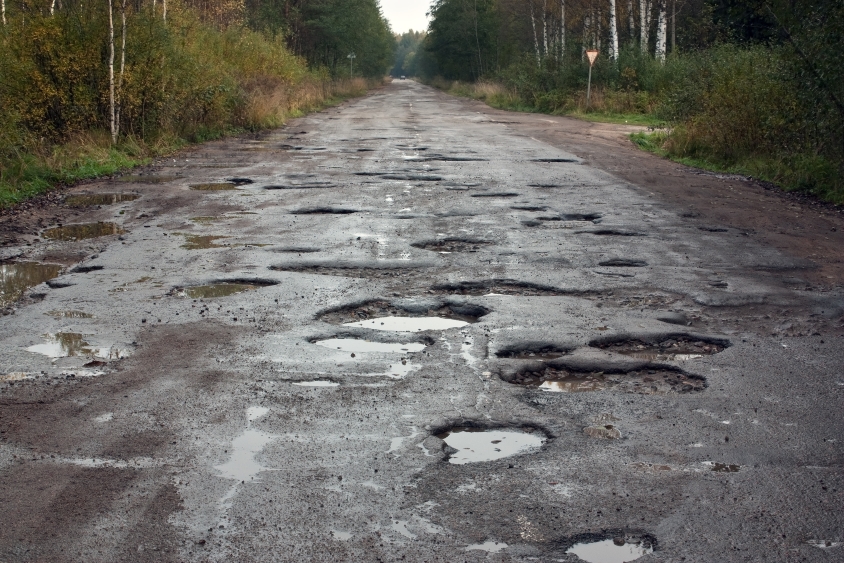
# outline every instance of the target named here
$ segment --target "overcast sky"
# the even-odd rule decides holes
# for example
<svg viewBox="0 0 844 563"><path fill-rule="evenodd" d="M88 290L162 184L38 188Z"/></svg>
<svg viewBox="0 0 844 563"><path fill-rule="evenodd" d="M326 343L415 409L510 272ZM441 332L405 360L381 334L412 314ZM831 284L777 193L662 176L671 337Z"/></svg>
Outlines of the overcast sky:
<svg viewBox="0 0 844 563"><path fill-rule="evenodd" d="M426 14L430 6L431 0L380 0L384 16L388 19L394 33L402 33L412 29L415 31L423 31L427 29L428 22Z"/></svg>

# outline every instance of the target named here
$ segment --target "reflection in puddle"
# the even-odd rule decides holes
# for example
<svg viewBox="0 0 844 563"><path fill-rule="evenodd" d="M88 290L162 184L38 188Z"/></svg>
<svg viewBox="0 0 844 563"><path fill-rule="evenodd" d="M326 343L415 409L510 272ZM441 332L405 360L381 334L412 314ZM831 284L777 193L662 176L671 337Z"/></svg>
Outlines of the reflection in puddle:
<svg viewBox="0 0 844 563"><path fill-rule="evenodd" d="M7 306L23 296L24 292L28 289L58 276L63 267L55 264L44 264L33 262L19 262L17 263L0 264L0 307Z"/></svg>
<svg viewBox="0 0 844 563"><path fill-rule="evenodd" d="M676 336L671 338L667 338L657 343L647 342L640 340L628 340L612 342L595 343L591 345L605 350L626 355L639 359L654 361L685 361L719 353L727 347L728 342L719 342L705 341L683 336Z"/></svg>
<svg viewBox="0 0 844 563"><path fill-rule="evenodd" d="M653 548L649 541L641 541L634 543L628 543L623 537L598 541L578 543L569 548L566 553L571 553L587 563L626 563L634 561L645 555L653 552Z"/></svg>
<svg viewBox="0 0 844 563"><path fill-rule="evenodd" d="M186 243L181 247L189 250L219 248L223 248L225 246L215 244L214 241L219 239L228 238L223 236L211 236L189 235L185 235Z"/></svg>
<svg viewBox="0 0 844 563"><path fill-rule="evenodd" d="M480 544L472 544L468 546L463 550L470 551L475 550L484 551L490 553L497 553L507 548L508 544L501 542L488 541Z"/></svg>
<svg viewBox="0 0 844 563"><path fill-rule="evenodd" d="M346 323L342 326L365 328L384 331L405 332L416 332L428 330L444 330L469 325L467 321L458 320L439 317L381 317L362 321Z"/></svg>
<svg viewBox="0 0 844 563"><path fill-rule="evenodd" d="M228 296L247 291L258 289L257 285L238 283L220 283L186 288L179 291L177 295L193 299L199 299L223 297Z"/></svg>
<svg viewBox="0 0 844 563"><path fill-rule="evenodd" d="M670 368L641 369L626 372L614 371L590 371L586 372L564 367L549 366L537 368L530 368L516 374L510 379L505 378L510 384L523 385L538 388L543 391L569 393L615 390L629 393L650 394L685 393L701 391L707 387L705 378Z"/></svg>
<svg viewBox="0 0 844 563"><path fill-rule="evenodd" d="M539 388L545 391L556 392L567 392L571 393L580 392L600 391L606 388L602 379L593 378L588 376L581 378L574 376L569 376L562 379L543 381Z"/></svg>
<svg viewBox="0 0 844 563"><path fill-rule="evenodd" d="M526 360L538 360L542 361L556 359L566 355L569 351L553 346L546 346L524 349L516 349L502 350L496 353L496 357L503 358Z"/></svg>
<svg viewBox="0 0 844 563"><path fill-rule="evenodd" d="M235 190L237 189L234 183L226 182L228 183L211 183L190 185L190 190L209 191L216 191Z"/></svg>
<svg viewBox="0 0 844 563"><path fill-rule="evenodd" d="M486 429L462 427L457 427L437 435L441 439L449 446L459 451L450 455L449 460L450 464L463 464L490 461L528 452L539 448L547 439L540 431L505 429Z"/></svg>
<svg viewBox="0 0 844 563"><path fill-rule="evenodd" d="M708 465L711 465L711 471L716 472L734 473L740 471L740 465L734 464L728 464L716 462L715 463L709 462Z"/></svg>
<svg viewBox="0 0 844 563"><path fill-rule="evenodd" d="M128 351L114 346L107 348L101 348L93 347L85 340L83 335L78 333L57 333L44 335L44 338L49 339L47 343L34 345L27 348L28 351L45 355L51 358L74 357L81 356L96 357L111 360L117 360L128 356Z"/></svg>
<svg viewBox="0 0 844 563"><path fill-rule="evenodd" d="M244 481L253 479L265 468L255 459L255 455L261 452L266 445L277 437L248 427L243 433L232 441L232 452L229 462L214 467L220 472L222 477L239 481ZM250 423L255 420L265 415L269 410L264 407L250 407L247 411L247 417ZM233 494L232 491L228 497Z"/></svg>
<svg viewBox="0 0 844 563"><path fill-rule="evenodd" d="M363 353L367 352L390 353L418 352L424 350L426 345L418 342L406 343L386 343L350 338L333 338L314 342L314 344L321 346L346 352L354 352Z"/></svg>
<svg viewBox="0 0 844 563"><path fill-rule="evenodd" d="M50 312L47 314L57 319L66 318L83 318L88 319L93 318L93 315L85 312L73 310L69 310L63 311L55 310Z"/></svg>
<svg viewBox="0 0 844 563"><path fill-rule="evenodd" d="M72 207L80 207L100 205L110 205L123 202L136 200L140 197L138 194L120 193L107 193L103 194L87 194L71 195L65 199L65 204Z"/></svg>
<svg viewBox="0 0 844 563"><path fill-rule="evenodd" d="M146 183L153 184L164 183L181 179L179 176L157 176L135 175L127 175L117 179L117 181L129 183Z"/></svg>
<svg viewBox="0 0 844 563"><path fill-rule="evenodd" d="M309 387L336 387L340 385L339 383L328 380L315 380L311 381L307 381L295 382L292 384L296 386Z"/></svg>
<svg viewBox="0 0 844 563"><path fill-rule="evenodd" d="M108 222L100 222L96 223L80 224L50 228L43 232L43 237L50 239L62 241L72 241L99 237L120 234L125 234L124 230L114 223Z"/></svg>
<svg viewBox="0 0 844 563"><path fill-rule="evenodd" d="M353 534L347 532L335 530L331 530L333 538L339 541L347 541L353 537Z"/></svg>

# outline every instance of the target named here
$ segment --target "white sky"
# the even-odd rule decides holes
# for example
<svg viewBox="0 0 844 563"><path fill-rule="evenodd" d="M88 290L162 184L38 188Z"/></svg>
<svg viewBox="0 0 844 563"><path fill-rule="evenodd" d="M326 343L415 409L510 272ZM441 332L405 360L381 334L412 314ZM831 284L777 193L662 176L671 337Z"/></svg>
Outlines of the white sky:
<svg viewBox="0 0 844 563"><path fill-rule="evenodd" d="M427 29L428 21L426 14L430 7L431 0L380 0L381 5L384 16L389 20L393 32L398 33L403 33L411 29L415 31L423 31Z"/></svg>

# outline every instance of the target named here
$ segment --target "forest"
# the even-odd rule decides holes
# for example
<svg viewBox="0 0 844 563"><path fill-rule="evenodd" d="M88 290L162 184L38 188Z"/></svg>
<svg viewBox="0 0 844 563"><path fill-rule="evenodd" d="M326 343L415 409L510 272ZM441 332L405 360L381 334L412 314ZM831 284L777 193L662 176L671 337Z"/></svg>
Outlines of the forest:
<svg viewBox="0 0 844 563"><path fill-rule="evenodd" d="M57 185L113 172L185 145L240 131L253 131L282 124L286 119L363 92L383 79L393 61L395 40L376 0L80 0L0 0L0 147L0 206L16 202Z"/></svg>
<svg viewBox="0 0 844 563"><path fill-rule="evenodd" d="M424 80L454 93L475 97L500 108L576 115L584 118L650 125L654 131L634 137L642 147L693 165L749 175L790 189L808 191L833 202L844 203L844 66L840 63L844 45L844 2L829 0L433 0L430 13L432 21L420 45L407 48L415 57L400 64ZM587 48L600 51L592 73L592 96L587 110L586 95L589 66L585 56Z"/></svg>

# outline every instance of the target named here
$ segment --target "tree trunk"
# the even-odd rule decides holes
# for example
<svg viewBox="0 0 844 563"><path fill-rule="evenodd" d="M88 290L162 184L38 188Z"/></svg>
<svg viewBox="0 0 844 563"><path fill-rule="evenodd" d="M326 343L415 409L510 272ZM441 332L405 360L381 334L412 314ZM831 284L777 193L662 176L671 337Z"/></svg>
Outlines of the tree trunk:
<svg viewBox="0 0 844 563"><path fill-rule="evenodd" d="M671 35L671 50L673 54L677 46L676 45L676 0L672 0L672 9L671 30L672 28Z"/></svg>
<svg viewBox="0 0 844 563"><path fill-rule="evenodd" d="M167 13L167 0L162 0L163 8L163 19L164 23L166 23Z"/></svg>
<svg viewBox="0 0 844 563"><path fill-rule="evenodd" d="M5 0L0 0L0 12L2 12L2 22L3 26L6 26L7 22L6 21L6 7Z"/></svg>
<svg viewBox="0 0 844 563"><path fill-rule="evenodd" d="M478 55L478 79L483 74L482 55L479 41L478 20L477 0L474 0L474 16L475 32L476 44Z"/></svg>
<svg viewBox="0 0 844 563"><path fill-rule="evenodd" d="M126 51L126 14L127 0L122 0L121 11L122 34L121 43L121 54L120 67L116 93L117 97L115 114L115 135L119 135L120 124L121 120L122 98L122 90L124 78Z"/></svg>
<svg viewBox="0 0 844 563"><path fill-rule="evenodd" d="M659 5L657 37L655 53L655 58L664 64L666 57L667 21L666 6L666 0L659 0Z"/></svg>
<svg viewBox="0 0 844 563"><path fill-rule="evenodd" d="M647 53L648 51L650 20L650 4L648 0L639 0L640 14L640 46L642 53Z"/></svg>
<svg viewBox="0 0 844 563"><path fill-rule="evenodd" d="M610 21L610 59L613 61L617 61L619 53L619 44L617 27L616 0L610 0L610 11L609 15Z"/></svg>
<svg viewBox="0 0 844 563"><path fill-rule="evenodd" d="M548 31L547 10L547 0L544 0L542 17L543 27L544 56L547 57L549 53Z"/></svg>
<svg viewBox="0 0 844 563"><path fill-rule="evenodd" d="M633 0L628 0L627 5L628 15L629 37L631 43L635 42L635 35L636 37L635 28L634 5Z"/></svg>
<svg viewBox="0 0 844 563"><path fill-rule="evenodd" d="M566 49L566 7L565 0L561 0L561 24L560 59L561 61L564 60Z"/></svg>
<svg viewBox="0 0 844 563"><path fill-rule="evenodd" d="M113 10L113 1L109 0L108 8L109 34L109 99L110 129L112 140L116 145L118 133L116 126L115 88L114 60L115 56L114 33Z"/></svg>
<svg viewBox="0 0 844 563"><path fill-rule="evenodd" d="M531 26L533 31L537 63L541 68L541 56L538 38L536 27L534 7L533 0L530 0L530 6Z"/></svg>

